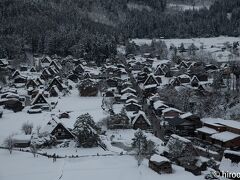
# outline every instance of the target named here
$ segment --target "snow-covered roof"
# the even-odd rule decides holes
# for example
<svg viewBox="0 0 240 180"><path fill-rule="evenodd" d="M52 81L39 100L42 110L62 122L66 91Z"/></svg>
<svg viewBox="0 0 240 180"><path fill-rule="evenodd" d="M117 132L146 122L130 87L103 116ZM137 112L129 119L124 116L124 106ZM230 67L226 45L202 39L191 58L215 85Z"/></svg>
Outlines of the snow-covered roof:
<svg viewBox="0 0 240 180"><path fill-rule="evenodd" d="M41 91L39 91L39 92L33 100L31 104L34 105L38 99L38 97L39 99L41 95L42 97L40 98L42 98L47 102L47 101L44 96L43 96ZM45 102L44 104L46 104ZM47 103L47 104L48 104L49 103Z"/></svg>
<svg viewBox="0 0 240 180"><path fill-rule="evenodd" d="M138 103L138 100L134 99L135 98L131 98L127 100L126 101L127 104L131 102Z"/></svg>
<svg viewBox="0 0 240 180"><path fill-rule="evenodd" d="M226 120L219 118L204 118L200 120L203 122L209 124L211 123L215 125L222 126L224 125L227 126L234 128L240 129L240 122L238 121L230 120ZM216 124L217 123L219 124Z"/></svg>
<svg viewBox="0 0 240 180"><path fill-rule="evenodd" d="M150 78L153 78L156 83L156 84L153 85L159 85L158 82L155 77L153 73L152 73L150 74L149 74L147 78L143 84L145 85ZM146 89L146 86L145 87Z"/></svg>
<svg viewBox="0 0 240 180"><path fill-rule="evenodd" d="M224 154L231 154L235 155L240 156L240 152L238 151L226 150L225 149Z"/></svg>
<svg viewBox="0 0 240 180"><path fill-rule="evenodd" d="M227 150L225 150L224 153L224 155L221 161L219 168L221 171L228 172L235 172L233 173L239 172L240 168L240 162L234 162L229 158L226 157L225 154L233 154L235 156L239 156L240 158L240 152L233 151Z"/></svg>
<svg viewBox="0 0 240 180"><path fill-rule="evenodd" d="M149 125L151 126L151 124L147 117L146 118L146 114L142 111L139 111L135 116L132 122L132 124L135 124L139 117L142 116L143 116L146 121L148 124Z"/></svg>
<svg viewBox="0 0 240 180"><path fill-rule="evenodd" d="M15 79L20 78L27 79L27 77L23 75L20 74L15 77L13 78Z"/></svg>
<svg viewBox="0 0 240 180"><path fill-rule="evenodd" d="M126 88L122 90L121 89L121 93L123 93L127 91L136 92L136 90L132 88L128 87Z"/></svg>
<svg viewBox="0 0 240 180"><path fill-rule="evenodd" d="M128 103L126 104L125 105L125 106L134 105L140 107L142 106L136 103Z"/></svg>
<svg viewBox="0 0 240 180"><path fill-rule="evenodd" d="M223 127L224 125L216 123L210 122L204 122L204 124L211 125L217 127Z"/></svg>
<svg viewBox="0 0 240 180"><path fill-rule="evenodd" d="M55 119L51 119L47 124L46 126L45 126L41 129L40 130L41 133L47 133L45 132L50 133L55 129L59 122Z"/></svg>
<svg viewBox="0 0 240 180"><path fill-rule="evenodd" d="M19 98L19 95L16 93L11 92L7 92L0 95L2 96L6 96L6 98Z"/></svg>
<svg viewBox="0 0 240 180"><path fill-rule="evenodd" d="M194 75L191 80L191 84L192 82L192 81L196 79L198 82L199 80L196 75Z"/></svg>
<svg viewBox="0 0 240 180"><path fill-rule="evenodd" d="M145 84L144 89L148 89L157 87L159 85L155 84L149 84L151 85L146 85Z"/></svg>
<svg viewBox="0 0 240 180"><path fill-rule="evenodd" d="M172 134L171 137L175 139L179 140L186 143L190 143L191 141L183 137L179 136L175 134Z"/></svg>
<svg viewBox="0 0 240 180"><path fill-rule="evenodd" d="M178 148L179 152L182 152L186 146L191 144L191 141L183 137L179 136L175 134L172 134L165 147L165 151L169 152L170 148L172 145L176 147L174 148ZM175 146L175 145L178 141L181 145L179 148L179 146Z"/></svg>
<svg viewBox="0 0 240 180"><path fill-rule="evenodd" d="M155 154L152 156L151 155L150 161L158 162L162 162L165 161L170 162L169 159L166 158L166 157Z"/></svg>
<svg viewBox="0 0 240 180"><path fill-rule="evenodd" d="M181 75L177 76L180 78L189 78L190 80L190 76L185 74L183 74Z"/></svg>
<svg viewBox="0 0 240 180"><path fill-rule="evenodd" d="M199 128L195 130L201 132L208 134L214 134L219 132L214 129L203 126L202 128Z"/></svg>
<svg viewBox="0 0 240 180"><path fill-rule="evenodd" d="M8 65L9 63L7 59L0 59L0 62L4 65Z"/></svg>
<svg viewBox="0 0 240 180"><path fill-rule="evenodd" d="M154 109L158 109L159 107L163 107L168 108L168 106L163 103L163 102L159 100L157 101L156 101L153 103Z"/></svg>
<svg viewBox="0 0 240 180"><path fill-rule="evenodd" d="M117 91L117 87L110 87L109 89L108 87L106 91Z"/></svg>
<svg viewBox="0 0 240 180"><path fill-rule="evenodd" d="M171 111L175 111L181 113L183 112L175 108L170 107L165 109L161 112L165 113Z"/></svg>
<svg viewBox="0 0 240 180"><path fill-rule="evenodd" d="M191 112L186 112L188 113L185 113L181 115L180 114L180 118L184 119L193 115Z"/></svg>
<svg viewBox="0 0 240 180"><path fill-rule="evenodd" d="M122 100L126 99L131 96L136 97L137 97L135 94L131 93L124 93L121 97Z"/></svg>
<svg viewBox="0 0 240 180"><path fill-rule="evenodd" d="M32 135L18 134L20 135L14 135L12 138L15 143L21 143L30 142L31 138Z"/></svg>
<svg viewBox="0 0 240 180"><path fill-rule="evenodd" d="M240 135L238 134L233 133L231 132L226 131L218 133L212 135L211 138L224 142L226 142L234 139L240 137Z"/></svg>
<svg viewBox="0 0 240 180"><path fill-rule="evenodd" d="M51 75L51 74L48 69L44 69L42 72L42 73L45 72L49 75Z"/></svg>

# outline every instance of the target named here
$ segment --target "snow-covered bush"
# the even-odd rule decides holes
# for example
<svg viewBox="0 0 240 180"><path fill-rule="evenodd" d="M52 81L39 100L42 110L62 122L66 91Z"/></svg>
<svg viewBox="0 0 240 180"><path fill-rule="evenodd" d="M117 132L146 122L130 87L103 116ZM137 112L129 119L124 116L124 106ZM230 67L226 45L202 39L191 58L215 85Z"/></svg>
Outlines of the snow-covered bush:
<svg viewBox="0 0 240 180"><path fill-rule="evenodd" d="M102 101L102 105L101 106L104 111L109 112L113 109L113 105L115 102L114 97L103 97Z"/></svg>
<svg viewBox="0 0 240 180"><path fill-rule="evenodd" d="M86 79L82 81L81 82L78 88L79 90L80 97L81 96L97 96L98 92L98 84L95 82L89 79Z"/></svg>
<svg viewBox="0 0 240 180"><path fill-rule="evenodd" d="M101 129L97 126L92 117L89 113L85 113L85 114L80 115L77 119L74 125L74 127L78 126L79 123L84 122L88 124L94 129L97 131Z"/></svg>
<svg viewBox="0 0 240 180"><path fill-rule="evenodd" d="M42 133L38 134L33 134L33 137L32 135L30 146L33 147L39 148L46 147L51 147L55 145L56 145L57 140L56 137L52 136L51 134L45 133Z"/></svg>

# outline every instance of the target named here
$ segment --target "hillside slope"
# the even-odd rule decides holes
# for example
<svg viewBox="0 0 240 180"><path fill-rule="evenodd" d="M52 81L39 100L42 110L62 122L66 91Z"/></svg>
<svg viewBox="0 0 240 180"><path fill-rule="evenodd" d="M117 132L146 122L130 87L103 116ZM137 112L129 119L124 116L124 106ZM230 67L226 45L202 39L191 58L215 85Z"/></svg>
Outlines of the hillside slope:
<svg viewBox="0 0 240 180"><path fill-rule="evenodd" d="M173 38L206 37L224 35L235 36L239 36L240 32L240 1L236 0L229 1L221 0L217 1L208 9L180 11L172 11L166 10L167 4L167 0L103 0L91 0L87 1L83 0L74 0L70 1L66 0L2 0L0 3L0 58L11 58L24 59L23 54L25 48L27 47L34 53L43 53L65 55L71 54L75 56L97 61L100 60L100 62L116 53L116 43L124 43L127 38L156 38L160 37Z"/></svg>

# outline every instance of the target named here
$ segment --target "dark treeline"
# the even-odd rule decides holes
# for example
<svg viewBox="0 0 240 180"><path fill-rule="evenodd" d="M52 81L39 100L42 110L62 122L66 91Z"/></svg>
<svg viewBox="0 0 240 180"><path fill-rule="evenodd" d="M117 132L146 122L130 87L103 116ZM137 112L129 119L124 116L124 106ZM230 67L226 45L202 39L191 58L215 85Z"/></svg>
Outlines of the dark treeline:
<svg viewBox="0 0 240 180"><path fill-rule="evenodd" d="M240 0L233 0L229 1L225 0L218 0L208 9L204 8L199 10L193 10L173 12L166 11L162 13L155 11L150 13L146 11L141 12L137 11L133 11L129 12L129 17L123 25L123 30L129 37L138 38L147 37L152 38L156 37L175 38L205 37L224 35L235 36L240 36Z"/></svg>
<svg viewBox="0 0 240 180"><path fill-rule="evenodd" d="M70 0L0 0L0 58L4 57L13 58L22 58L26 50L36 53L58 54L63 56L71 54L77 57L83 57L90 60L94 60L100 63L106 58L116 54L116 44L125 42L126 38L160 38L158 37L173 38L206 37L223 35L236 36L240 34L240 0L218 0L208 9L181 11L172 11L166 8L167 0ZM128 8L129 3L136 3L142 6L148 6L148 9L140 9Z"/></svg>

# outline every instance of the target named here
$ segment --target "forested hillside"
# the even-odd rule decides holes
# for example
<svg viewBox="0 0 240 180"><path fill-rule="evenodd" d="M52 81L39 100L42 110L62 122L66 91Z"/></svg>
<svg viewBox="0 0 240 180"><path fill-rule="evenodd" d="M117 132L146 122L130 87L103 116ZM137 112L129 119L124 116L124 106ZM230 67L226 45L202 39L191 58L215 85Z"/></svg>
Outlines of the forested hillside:
<svg viewBox="0 0 240 180"><path fill-rule="evenodd" d="M156 38L160 37L171 38L204 37L224 35L238 36L240 33L240 0L234 0L229 1L223 0L216 1L209 9L204 9L192 11L170 12L166 10L167 0L113 0L87 0L8 0L1 0L0 3L0 57L15 58L23 58L24 51L27 49L34 53L43 53L65 55L71 54L75 56L102 62L105 58L116 54L116 43L124 43L127 38Z"/></svg>

